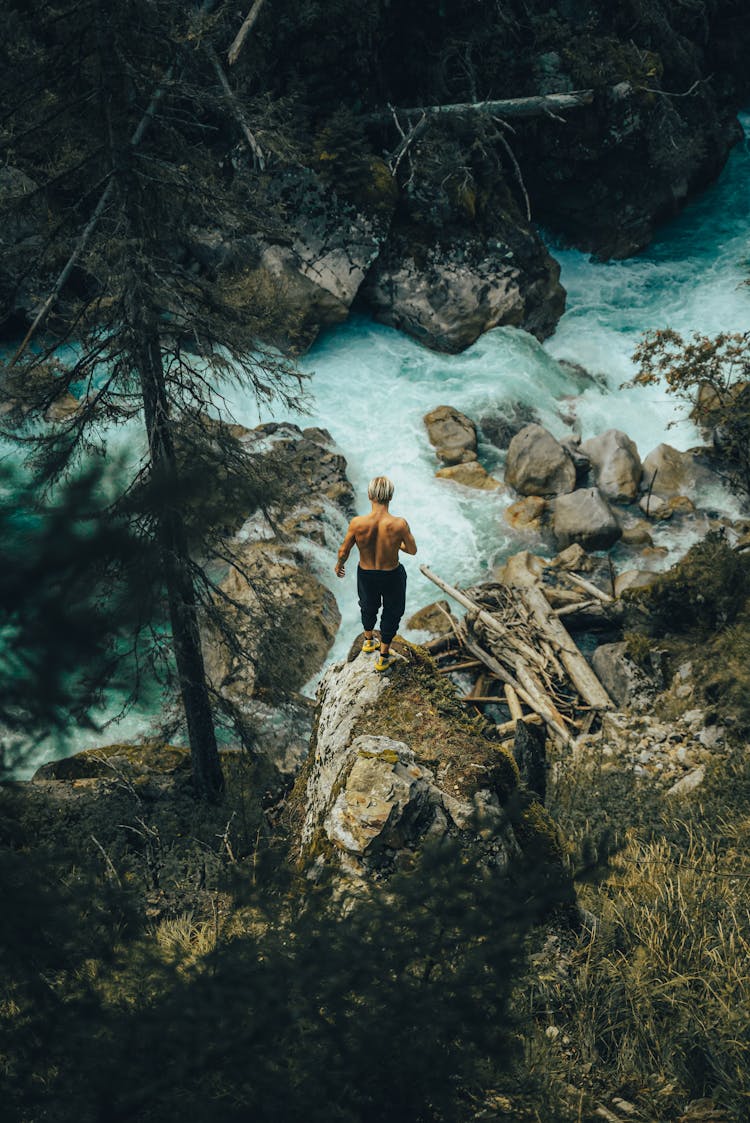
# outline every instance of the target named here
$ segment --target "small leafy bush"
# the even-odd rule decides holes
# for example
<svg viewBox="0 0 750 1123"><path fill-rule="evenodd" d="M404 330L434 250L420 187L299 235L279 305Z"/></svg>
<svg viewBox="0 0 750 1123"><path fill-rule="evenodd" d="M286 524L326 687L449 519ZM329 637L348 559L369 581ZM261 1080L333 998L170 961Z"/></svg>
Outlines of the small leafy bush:
<svg viewBox="0 0 750 1123"><path fill-rule="evenodd" d="M692 547L682 560L650 587L632 594L650 613L650 630L659 635L681 633L697 630L704 632L714 631L735 621L750 594L750 562L731 548L722 532L710 532L703 540Z"/></svg>

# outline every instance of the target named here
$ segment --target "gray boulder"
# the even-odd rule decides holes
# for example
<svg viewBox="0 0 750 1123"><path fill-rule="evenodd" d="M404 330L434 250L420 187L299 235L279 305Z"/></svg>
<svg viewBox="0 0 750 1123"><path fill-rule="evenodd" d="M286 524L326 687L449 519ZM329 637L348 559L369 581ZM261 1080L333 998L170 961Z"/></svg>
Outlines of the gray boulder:
<svg viewBox="0 0 750 1123"><path fill-rule="evenodd" d="M688 495L700 483L711 480L711 473L697 461L696 456L690 451L682 452L669 445L662 443L649 453L643 462L642 488L655 496L667 499L672 497Z"/></svg>
<svg viewBox="0 0 750 1123"><path fill-rule="evenodd" d="M600 491L609 498L619 502L630 502L636 498L642 472L641 462L636 445L624 432L615 429L611 429L582 443L580 449L588 458L593 467L595 481Z"/></svg>
<svg viewBox="0 0 750 1123"><path fill-rule="evenodd" d="M431 444L435 447L437 456L445 465L454 465L477 460L477 430L473 421L452 406L439 406L423 417Z"/></svg>
<svg viewBox="0 0 750 1123"><path fill-rule="evenodd" d="M558 281L559 269L543 247L528 235L523 262L516 259L510 247L501 256L495 248L465 240L453 245L434 244L415 259L412 241L393 236L382 250L363 287L363 297L376 319L405 332L432 349L453 353L463 350L485 332L500 325L520 326L543 339L550 334L564 308L565 294Z"/></svg>
<svg viewBox="0 0 750 1123"><path fill-rule="evenodd" d="M530 424L514 436L510 443L505 466L505 482L522 495L553 496L573 492L576 482L576 470L571 456L549 432L538 424Z"/></svg>
<svg viewBox="0 0 750 1123"><path fill-rule="evenodd" d="M605 498L597 488L578 489L571 494L558 496L555 502L553 529L558 547L562 549L575 542L588 551L609 549L621 536L622 530L616 517Z"/></svg>
<svg viewBox="0 0 750 1123"><path fill-rule="evenodd" d="M653 685L644 673L627 655L627 644L622 642L599 645L594 653L592 660L592 666L599 679L612 699L621 707L636 705L639 709L639 703L645 703L653 691Z"/></svg>

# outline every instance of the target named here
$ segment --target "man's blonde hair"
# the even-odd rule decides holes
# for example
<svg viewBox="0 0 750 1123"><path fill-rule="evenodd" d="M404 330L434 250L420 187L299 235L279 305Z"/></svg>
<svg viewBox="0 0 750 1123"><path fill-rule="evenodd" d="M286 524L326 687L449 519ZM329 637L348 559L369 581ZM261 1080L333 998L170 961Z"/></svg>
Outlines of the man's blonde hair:
<svg viewBox="0 0 750 1123"><path fill-rule="evenodd" d="M368 497L371 501L383 504L389 503L392 498L394 491L394 485L388 477L384 476L378 476L371 480L368 487Z"/></svg>

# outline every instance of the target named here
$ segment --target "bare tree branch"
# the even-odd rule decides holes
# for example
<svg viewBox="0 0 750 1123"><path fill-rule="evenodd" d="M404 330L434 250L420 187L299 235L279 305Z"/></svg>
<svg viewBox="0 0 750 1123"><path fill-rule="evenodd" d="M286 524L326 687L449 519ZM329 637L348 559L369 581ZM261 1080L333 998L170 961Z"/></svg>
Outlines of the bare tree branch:
<svg viewBox="0 0 750 1123"><path fill-rule="evenodd" d="M228 52L228 60L230 65L234 65L242 49L245 40L257 19L265 0L255 0L237 35L231 45Z"/></svg>
<svg viewBox="0 0 750 1123"><path fill-rule="evenodd" d="M241 130L247 142L259 170L263 171L265 167L265 158L262 150L250 128L242 108L230 86L227 78L218 56L212 45L206 44L206 51L222 87L227 103Z"/></svg>
<svg viewBox="0 0 750 1123"><path fill-rule="evenodd" d="M504 117L535 117L562 111L580 108L592 103L594 98L594 89L520 98L414 107L396 110L403 116L422 114L432 117L478 114L500 115ZM373 122L385 121L392 118L393 108L368 115L363 120Z"/></svg>

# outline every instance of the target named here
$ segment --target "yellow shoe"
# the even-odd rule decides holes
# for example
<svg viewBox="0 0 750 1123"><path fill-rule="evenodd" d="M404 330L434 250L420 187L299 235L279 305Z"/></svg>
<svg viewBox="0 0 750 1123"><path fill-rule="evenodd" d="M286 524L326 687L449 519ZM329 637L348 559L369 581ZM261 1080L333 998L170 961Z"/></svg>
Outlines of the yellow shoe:
<svg viewBox="0 0 750 1123"><path fill-rule="evenodd" d="M376 672L382 672L388 669L392 665L393 659L392 655L390 653L386 654L381 653L376 663L374 668Z"/></svg>
<svg viewBox="0 0 750 1123"><path fill-rule="evenodd" d="M365 637L361 650L364 653L370 654L379 648L379 641L374 636L370 638Z"/></svg>

